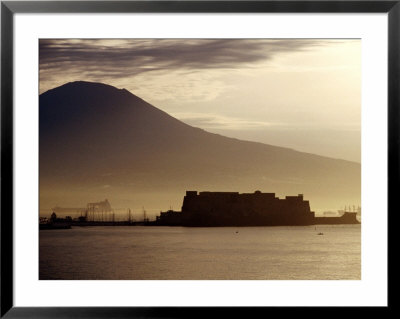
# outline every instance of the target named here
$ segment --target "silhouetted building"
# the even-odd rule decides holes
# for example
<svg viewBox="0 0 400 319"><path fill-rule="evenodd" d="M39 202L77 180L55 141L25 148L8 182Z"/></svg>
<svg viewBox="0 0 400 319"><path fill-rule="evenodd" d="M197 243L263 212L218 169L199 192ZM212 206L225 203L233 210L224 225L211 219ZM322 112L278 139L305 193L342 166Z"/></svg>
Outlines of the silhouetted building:
<svg viewBox="0 0 400 319"><path fill-rule="evenodd" d="M82 222L87 222L87 216L79 216L78 219L79 222L84 223Z"/></svg>
<svg viewBox="0 0 400 319"><path fill-rule="evenodd" d="M309 225L314 224L314 212L310 212L310 206L308 201L303 200L303 195L293 196L288 196L284 199L277 198L274 193L264 193L257 191L253 193L223 192L207 192L187 191L183 201L182 212L178 212L170 211L162 213L157 219L157 224L162 225L174 225L195 226L262 226L285 225Z"/></svg>
<svg viewBox="0 0 400 319"><path fill-rule="evenodd" d="M55 222L57 220L57 216L55 212L54 211L51 215L50 220L50 222Z"/></svg>
<svg viewBox="0 0 400 319"><path fill-rule="evenodd" d="M182 212L175 211L171 210L169 210L165 212L161 212L160 214L161 215L156 217L156 224L164 225L169 226L178 226L182 225Z"/></svg>

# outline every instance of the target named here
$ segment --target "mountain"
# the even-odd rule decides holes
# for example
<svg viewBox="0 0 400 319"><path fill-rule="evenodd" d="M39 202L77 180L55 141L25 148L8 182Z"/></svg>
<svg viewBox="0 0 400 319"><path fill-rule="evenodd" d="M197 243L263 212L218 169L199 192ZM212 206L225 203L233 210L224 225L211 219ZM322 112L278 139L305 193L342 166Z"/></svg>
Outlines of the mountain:
<svg viewBox="0 0 400 319"><path fill-rule="evenodd" d="M185 190L196 190L252 192L258 190L265 192L275 192L279 196L303 194L310 201L312 209L339 208L347 204L360 204L361 184L361 164L300 152L291 149L230 138L208 132L188 125L174 118L124 89L120 89L104 84L78 81L66 84L41 94L39 98L39 140L40 196L41 209L56 206L74 206L108 198L114 207L148 207L156 212L172 205L179 210Z"/></svg>

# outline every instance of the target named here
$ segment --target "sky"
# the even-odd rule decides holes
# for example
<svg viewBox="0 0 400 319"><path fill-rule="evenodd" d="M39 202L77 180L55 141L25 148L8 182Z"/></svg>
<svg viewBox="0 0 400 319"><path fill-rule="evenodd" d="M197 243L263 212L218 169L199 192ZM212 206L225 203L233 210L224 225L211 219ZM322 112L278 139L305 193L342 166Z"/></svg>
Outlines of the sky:
<svg viewBox="0 0 400 319"><path fill-rule="evenodd" d="M129 91L187 124L226 136L292 148L300 151L358 162L361 160L361 41L355 39L56 39L41 39L39 43L40 81L40 93L69 82L78 80L106 83Z"/></svg>

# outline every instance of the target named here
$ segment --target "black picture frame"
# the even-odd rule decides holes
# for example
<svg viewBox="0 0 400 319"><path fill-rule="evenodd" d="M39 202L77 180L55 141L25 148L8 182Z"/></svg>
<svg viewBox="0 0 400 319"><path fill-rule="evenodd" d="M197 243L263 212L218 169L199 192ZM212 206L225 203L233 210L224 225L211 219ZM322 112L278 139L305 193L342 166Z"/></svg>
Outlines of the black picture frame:
<svg viewBox="0 0 400 319"><path fill-rule="evenodd" d="M206 13L239 12L254 13L258 12L279 13L388 13L388 177L388 235L388 246L390 252L390 236L394 232L389 228L394 226L393 217L399 210L397 191L400 185L399 159L400 130L399 126L400 104L400 0L392 1L367 0L351 1L259 1L1 1L1 282L1 317L13 318L179 318L205 317L209 315L224 316L228 310L239 316L248 317L253 310L268 314L272 309L264 307L242 307L233 309L204 307L197 308L187 307L114 307L14 307L13 298L13 132L13 21L15 13L118 13L122 12L151 13ZM290 307L283 311L298 316L309 314L307 307ZM392 297L389 293L388 306L380 308L386 310L390 308ZM338 309L331 309L329 313L335 315ZM353 312L348 307L346 311Z"/></svg>

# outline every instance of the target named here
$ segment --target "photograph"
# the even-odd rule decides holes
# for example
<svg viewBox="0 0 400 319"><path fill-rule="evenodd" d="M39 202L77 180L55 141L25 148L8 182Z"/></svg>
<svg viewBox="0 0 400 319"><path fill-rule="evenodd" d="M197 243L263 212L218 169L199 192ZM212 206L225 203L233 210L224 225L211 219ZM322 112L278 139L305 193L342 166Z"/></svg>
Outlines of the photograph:
<svg viewBox="0 0 400 319"><path fill-rule="evenodd" d="M361 280L361 38L39 38L38 43L39 155L39 280Z"/></svg>

